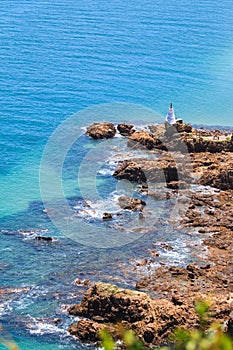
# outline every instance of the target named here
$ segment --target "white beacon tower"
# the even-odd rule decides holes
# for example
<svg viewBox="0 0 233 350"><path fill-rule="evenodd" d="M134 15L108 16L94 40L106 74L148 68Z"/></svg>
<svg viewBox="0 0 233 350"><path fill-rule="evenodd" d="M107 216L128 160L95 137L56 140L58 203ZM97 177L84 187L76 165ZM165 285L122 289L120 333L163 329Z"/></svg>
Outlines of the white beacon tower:
<svg viewBox="0 0 233 350"><path fill-rule="evenodd" d="M174 110L171 102L170 104L170 108L168 110L167 117L166 115L166 120L169 124L174 125L172 124L176 124L176 120Z"/></svg>

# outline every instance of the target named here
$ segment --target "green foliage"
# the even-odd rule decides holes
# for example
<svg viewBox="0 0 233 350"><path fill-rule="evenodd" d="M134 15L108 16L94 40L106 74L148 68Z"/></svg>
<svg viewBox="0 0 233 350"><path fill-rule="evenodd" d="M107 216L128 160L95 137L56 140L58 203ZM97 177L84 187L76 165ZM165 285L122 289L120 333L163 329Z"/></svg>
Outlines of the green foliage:
<svg viewBox="0 0 233 350"><path fill-rule="evenodd" d="M100 336L102 343L102 345L105 350L114 350L116 348L115 343L112 337L108 332L106 329L103 329L102 331L101 329Z"/></svg>
<svg viewBox="0 0 233 350"><path fill-rule="evenodd" d="M126 350L141 350L145 349L144 345L141 340L140 341L132 330L124 330L119 324L118 331L118 337ZM111 336L106 329L103 329L100 334L101 339L104 350L113 350L117 348L116 344Z"/></svg>
<svg viewBox="0 0 233 350"><path fill-rule="evenodd" d="M206 332L199 330L188 331L179 329L175 331L175 342L174 349L177 350L233 350L232 341L227 335L223 333L221 325L217 324L212 324Z"/></svg>
<svg viewBox="0 0 233 350"><path fill-rule="evenodd" d="M200 327L202 329L206 326L209 316L209 310L210 306L209 303L202 301L197 301L195 304L195 309L199 319Z"/></svg>
<svg viewBox="0 0 233 350"><path fill-rule="evenodd" d="M207 329L207 324L209 316L209 305L207 302L199 301L195 305L195 309L199 319L200 328L195 330L191 330L177 329L174 333L174 338L175 342L174 349L177 350L233 350L233 346L232 341L229 336L224 333L222 325L216 323L212 323Z"/></svg>

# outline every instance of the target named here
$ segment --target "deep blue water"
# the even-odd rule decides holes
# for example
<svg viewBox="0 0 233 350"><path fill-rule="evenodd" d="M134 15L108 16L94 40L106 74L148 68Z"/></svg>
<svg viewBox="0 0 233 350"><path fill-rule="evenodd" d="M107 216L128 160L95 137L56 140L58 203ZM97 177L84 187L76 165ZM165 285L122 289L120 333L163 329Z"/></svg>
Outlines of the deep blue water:
<svg viewBox="0 0 233 350"><path fill-rule="evenodd" d="M232 23L233 5L232 1L201 0L192 2L185 0L128 1L85 1L1 0L0 7L0 142L1 147L0 178L0 229L9 231L0 235L0 255L1 287L30 287L30 291L22 295L15 295L3 309L2 321L5 326L16 338L22 349L72 349L80 346L67 337L64 331L71 321L64 315L63 325L44 333L38 325L38 318L60 317L62 304L73 303L72 293L78 292L71 282L81 273L85 273L85 277L91 277L93 269L97 271L94 279L111 280L112 276L122 277L120 284L125 279L115 266L130 257L140 256L140 247L148 243L146 238L133 246L130 253L126 248L110 251L95 250L76 244L60 234L43 211L39 186L39 167L44 146L52 133L67 117L92 105L120 102L140 105L150 109L163 118L166 113L169 102L173 101L177 115L186 121L212 125L232 125L233 108L232 99L233 73L233 28ZM67 196L80 196L79 191L76 187L76 175L78 167L86 152L95 146L84 138L74 154L67 157L65 164L64 179ZM21 235L19 229L30 230L37 229L39 233L59 237L52 245L35 241L33 237ZM105 195L105 181L98 177L100 191ZM106 181L110 189L117 184L109 176ZM134 121L138 116L123 117L128 121ZM88 115L84 113L84 125L90 121ZM31 329L24 325L30 321L33 325ZM56 298L56 293L61 293L60 297ZM130 277L126 284L130 285Z"/></svg>

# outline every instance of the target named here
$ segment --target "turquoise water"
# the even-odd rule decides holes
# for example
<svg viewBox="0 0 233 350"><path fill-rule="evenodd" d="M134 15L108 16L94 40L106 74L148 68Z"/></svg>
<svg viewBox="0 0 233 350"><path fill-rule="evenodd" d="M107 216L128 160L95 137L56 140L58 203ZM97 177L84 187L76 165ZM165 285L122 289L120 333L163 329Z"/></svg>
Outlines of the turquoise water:
<svg viewBox="0 0 233 350"><path fill-rule="evenodd" d="M60 317L62 305L73 303L77 290L71 283L81 272L93 279L111 280L113 276L124 277L115 266L130 256L140 255L140 247L147 244L146 240L133 246L130 254L126 248L105 252L78 245L61 236L42 210L39 182L39 167L43 149L51 134L67 117L92 105L120 102L141 105L153 110L162 118L166 113L169 102L173 101L177 115L188 122L215 125L232 125L233 106L232 101L233 67L233 30L232 23L233 3L229 1L203 0L192 2L185 0L132 1L127 3L122 1L67 1L55 0L51 2L43 0L3 0L0 4L0 118L1 122L0 133L1 156L0 169L0 216L1 242L0 266L2 287L29 287L30 291L9 297L1 310L2 322L7 330L15 336L22 349L66 349L81 348L64 331L71 321L62 313L63 323L45 332L38 319ZM67 158L64 178L66 195L70 197L81 195L75 185L77 168L87 151L93 147L92 142L82 139L77 158L74 154ZM39 234L57 237L57 242L51 245L35 241L32 230ZM105 180L111 188L117 184L109 177L103 178L98 178L100 190L105 194ZM28 235L21 233L19 229L28 230ZM134 121L137 115L124 119ZM97 270L95 277L91 274L93 269ZM91 120L87 116L86 125ZM130 278L126 283L131 286Z"/></svg>

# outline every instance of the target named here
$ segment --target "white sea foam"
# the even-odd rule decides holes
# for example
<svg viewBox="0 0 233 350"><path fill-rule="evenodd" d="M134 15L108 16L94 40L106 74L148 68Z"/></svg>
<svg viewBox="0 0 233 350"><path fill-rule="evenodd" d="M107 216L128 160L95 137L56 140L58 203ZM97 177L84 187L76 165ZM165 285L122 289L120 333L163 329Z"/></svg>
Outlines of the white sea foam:
<svg viewBox="0 0 233 350"><path fill-rule="evenodd" d="M30 334L40 335L51 334L56 334L58 333L63 334L67 334L67 332L66 330L61 328L56 325L49 322L45 320L38 319L33 317L30 317L30 319L26 326L29 330Z"/></svg>

